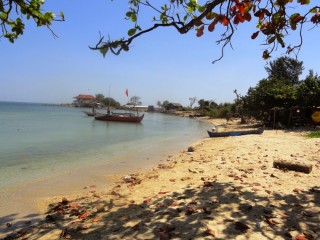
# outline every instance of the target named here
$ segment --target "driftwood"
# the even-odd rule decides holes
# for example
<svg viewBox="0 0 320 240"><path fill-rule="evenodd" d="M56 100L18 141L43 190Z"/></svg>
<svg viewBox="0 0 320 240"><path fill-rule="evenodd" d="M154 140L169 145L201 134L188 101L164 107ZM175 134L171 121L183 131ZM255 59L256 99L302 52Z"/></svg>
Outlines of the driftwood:
<svg viewBox="0 0 320 240"><path fill-rule="evenodd" d="M273 162L273 167L275 168L282 169L293 170L291 171L301 172L309 174L312 170L312 165L297 163L290 162L282 160L277 160Z"/></svg>

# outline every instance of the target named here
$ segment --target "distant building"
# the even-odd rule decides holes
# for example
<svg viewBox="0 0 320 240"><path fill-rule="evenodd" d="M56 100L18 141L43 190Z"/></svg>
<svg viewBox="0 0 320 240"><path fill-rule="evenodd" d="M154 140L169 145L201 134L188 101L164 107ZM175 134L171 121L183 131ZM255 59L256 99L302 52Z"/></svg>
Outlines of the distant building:
<svg viewBox="0 0 320 240"><path fill-rule="evenodd" d="M77 96L73 98L75 98L74 102L75 106L80 107L90 107L94 104L96 103L96 98L92 95L80 94Z"/></svg>
<svg viewBox="0 0 320 240"><path fill-rule="evenodd" d="M153 105L149 105L148 107L148 111L151 112L155 111L155 109Z"/></svg>

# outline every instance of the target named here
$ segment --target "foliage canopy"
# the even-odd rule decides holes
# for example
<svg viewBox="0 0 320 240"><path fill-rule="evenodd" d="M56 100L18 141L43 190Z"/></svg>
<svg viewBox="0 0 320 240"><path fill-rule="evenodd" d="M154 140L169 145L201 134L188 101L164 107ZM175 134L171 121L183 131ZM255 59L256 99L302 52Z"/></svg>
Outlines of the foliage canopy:
<svg viewBox="0 0 320 240"><path fill-rule="evenodd" d="M25 28L24 17L28 20L33 19L37 27L45 26L49 28L53 34L55 33L49 27L53 21L64 21L64 17L63 12L60 12L60 15L57 19L55 14L50 11L43 11L44 0L0 0L0 23L2 34L0 34L0 38L3 37L7 39L12 43L21 35L22 35Z"/></svg>
<svg viewBox="0 0 320 240"><path fill-rule="evenodd" d="M280 47L285 48L286 53L293 53L297 54L301 47L303 42L303 31L305 26L316 27L320 22L320 6L315 5L318 1L304 0L211 0L207 1L195 0L184 0L156 1L153 3L147 0L129 0L128 10L126 13L126 20L133 22L133 27L126 32L128 36L117 40L110 40L105 41L103 36L93 49L98 50L104 55L108 52L118 55L123 51L128 51L131 44L135 39L158 28L165 27L170 27L174 28L181 34L185 34L192 30L195 30L196 36L200 37L207 32L216 32L216 43L222 45L222 51L220 57L213 62L220 60L224 54L224 48L229 44L232 48L231 41L239 25L253 21L256 23L256 29L252 30L251 38L255 39L261 34L265 48L262 55L265 60L271 57L271 53ZM150 22L154 23L146 27L139 25L142 23L141 19L147 11L152 11L154 14ZM287 36L296 31L300 40L292 44L287 44L285 40Z"/></svg>
<svg viewBox="0 0 320 240"><path fill-rule="evenodd" d="M128 0L128 8L125 17L133 26L128 31L126 36L116 40L105 40L102 36L96 45L90 49L100 50L103 55L111 52L117 55L124 51L128 51L130 46L135 39L158 28L172 27L183 35L195 29L196 36L200 37L209 32L215 32L215 40L217 44L221 44L221 55L214 62L221 59L224 54L224 50L227 45L231 46L231 41L239 26L246 23L253 22L256 24L256 29L252 29L251 38L255 39L260 35L264 48L262 55L264 59L268 59L273 51L277 50L278 47L285 48L286 53L293 53L297 54L301 47L303 42L303 33L306 26L312 28L319 25L320 21L320 6L316 5L318 0L244 0L174 0L166 1ZM61 12L58 17L52 12L43 10L44 0L0 0L0 22L2 33L0 36L6 38L13 43L19 36L23 34L26 19L32 19L38 27L45 26L49 28L53 21L64 21L64 14ZM300 40L291 44L285 42L287 36L296 32ZM143 21L145 16L149 16L151 12L151 18ZM145 22L150 23L146 26L141 25Z"/></svg>
<svg viewBox="0 0 320 240"><path fill-rule="evenodd" d="M267 78L260 80L256 86L249 88L247 95L243 97L244 107L247 111L258 113L267 112L274 107L281 108L288 108L294 107L305 108L316 107L320 106L320 77L310 70L309 75L303 80L299 80L299 75L301 75L303 69L303 62L297 60L292 58L285 57L281 57L273 61L272 61L266 69L269 74Z"/></svg>

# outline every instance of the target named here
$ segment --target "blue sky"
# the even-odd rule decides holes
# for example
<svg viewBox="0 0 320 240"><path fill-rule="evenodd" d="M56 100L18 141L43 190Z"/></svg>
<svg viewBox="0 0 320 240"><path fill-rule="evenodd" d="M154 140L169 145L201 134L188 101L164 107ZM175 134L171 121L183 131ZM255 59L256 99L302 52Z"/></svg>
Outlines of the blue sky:
<svg viewBox="0 0 320 240"><path fill-rule="evenodd" d="M196 38L194 30L186 35L180 35L172 29L160 29L145 35L135 41L129 52L116 56L109 54L104 58L99 52L90 50L88 46L94 46L99 38L99 32L114 39L126 36L127 30L131 27L131 23L123 19L128 5L126 0L116 1L96 1L92 2L75 0L46 0L45 9L58 13L62 10L65 14L66 22L53 23L52 30L59 36L55 39L47 28L36 28L33 22L28 22L24 34L13 45L3 38L0 39L0 50L1 54L0 63L0 101L38 102L45 103L67 103L73 101L73 97L79 94L93 94L101 93L106 96L110 95L122 104L128 102L124 92L128 88L129 96L139 96L144 105L156 105L157 101L179 102L185 106L189 105L189 97L200 99L213 100L218 103L234 101L235 96L232 90L236 89L244 96L250 86L255 86L259 80L267 76L264 68L267 62L261 58L262 52L261 39L251 40L250 36L255 31L254 24L240 26L232 42L233 49L228 47L222 60L215 64L210 63L220 55L220 48L215 42L218 38L215 33L206 32L202 38ZM299 56L299 60L303 61L305 69L302 78L306 75L310 68L319 74L319 53L318 40L320 35L318 29L306 32L304 39L304 44ZM285 52L281 49L273 56L273 60ZM141 27L152 23L148 20L140 22ZM294 39L290 36L287 41Z"/></svg>

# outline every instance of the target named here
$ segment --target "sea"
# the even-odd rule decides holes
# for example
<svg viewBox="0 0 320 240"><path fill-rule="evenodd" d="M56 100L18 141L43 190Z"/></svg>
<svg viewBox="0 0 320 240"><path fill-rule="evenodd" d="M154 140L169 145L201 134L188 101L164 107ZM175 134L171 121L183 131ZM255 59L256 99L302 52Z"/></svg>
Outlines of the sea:
<svg viewBox="0 0 320 240"><path fill-rule="evenodd" d="M86 186L94 184L104 187L104 183L108 182L107 175L118 174L129 174L142 169L146 169L167 160L170 155L176 154L182 150L186 150L190 144L207 137L206 130L210 128L208 123L185 117L174 116L160 113L144 112L145 116L141 123L127 123L98 121L91 117L86 116L81 110L89 110L85 109L53 105L32 103L0 102L0 217L9 213L3 211L10 208L10 203L15 204L14 208L19 208L18 194L23 199L35 197L39 197L43 194L49 197L58 194L68 194L71 188L82 189Z"/></svg>

